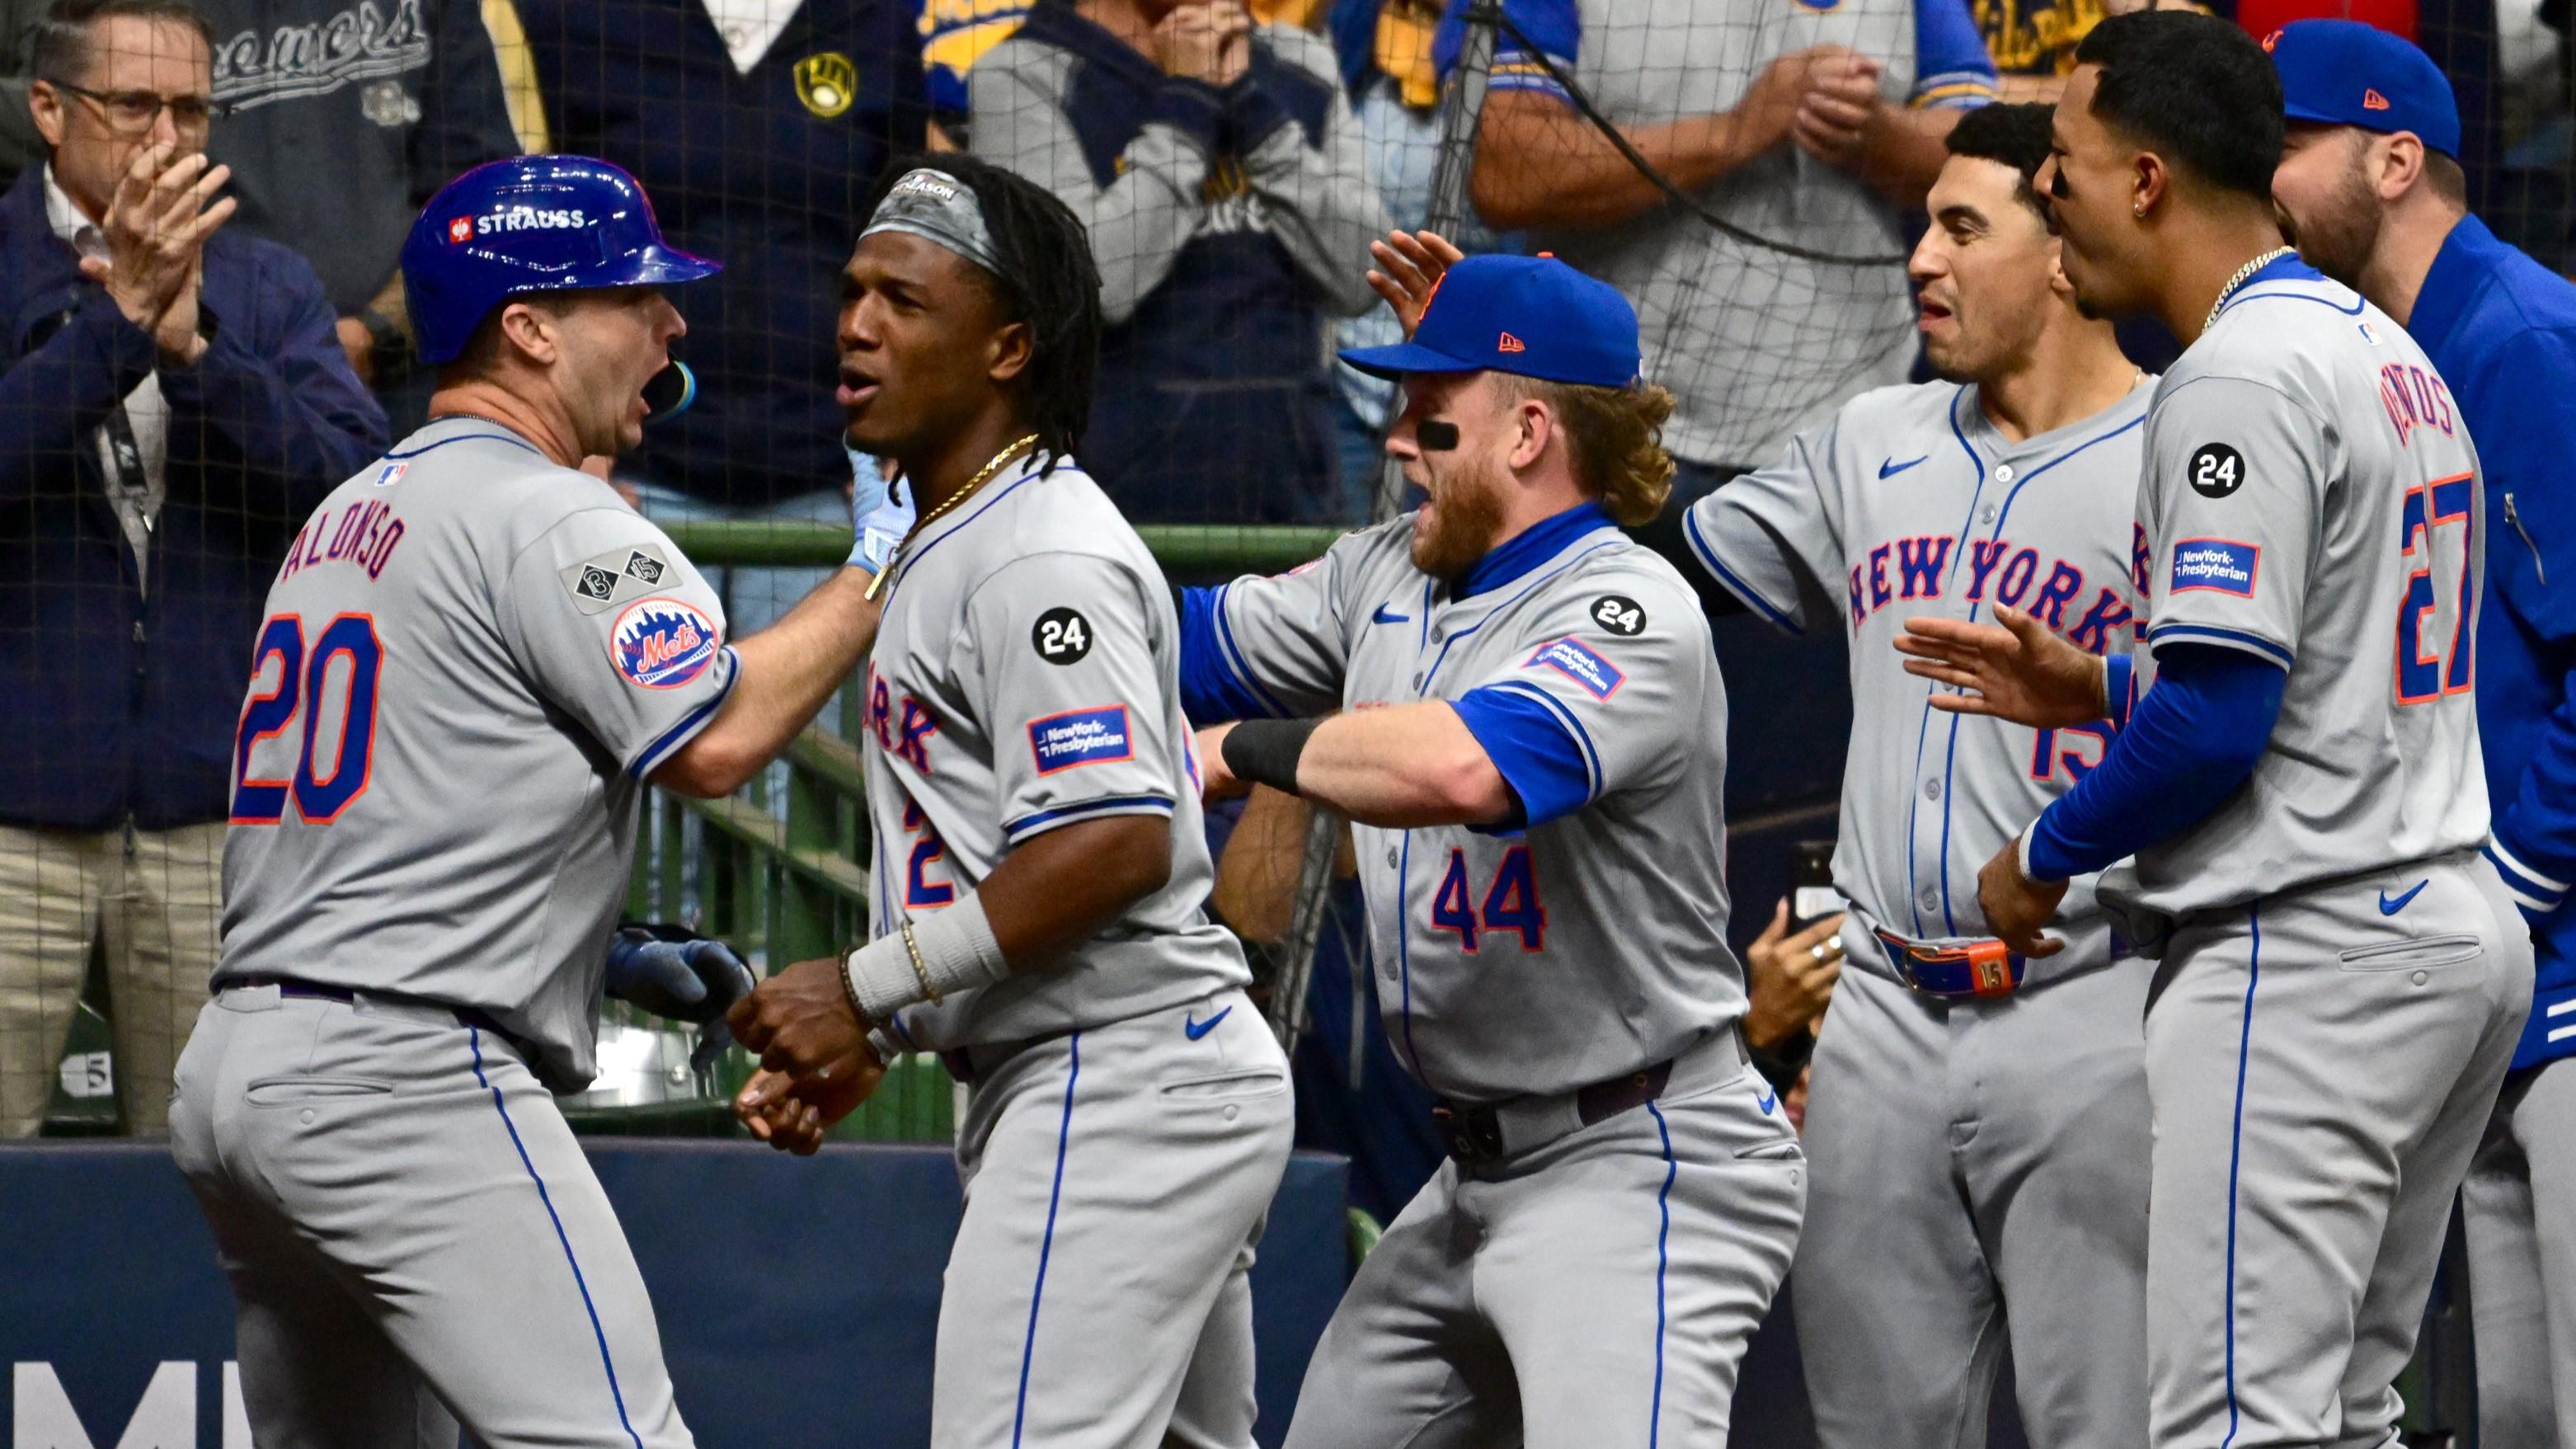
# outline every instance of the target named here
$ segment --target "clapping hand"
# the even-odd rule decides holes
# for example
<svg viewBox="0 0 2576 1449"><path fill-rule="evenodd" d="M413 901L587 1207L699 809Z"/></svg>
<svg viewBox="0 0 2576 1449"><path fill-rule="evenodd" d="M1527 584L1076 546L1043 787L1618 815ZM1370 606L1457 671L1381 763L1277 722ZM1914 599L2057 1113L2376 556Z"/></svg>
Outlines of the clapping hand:
<svg viewBox="0 0 2576 1449"><path fill-rule="evenodd" d="M1808 84L1790 127L1797 146L1811 155L1836 166L1850 166L1860 157L1867 130L1885 103L1878 90L1884 67L1873 58L1848 51L1818 57L1807 71Z"/></svg>
<svg viewBox="0 0 2576 1449"><path fill-rule="evenodd" d="M120 180L101 224L109 256L81 259L81 274L104 286L123 314L135 325L152 333L164 359L186 365L202 356L207 344L198 327L203 243L236 211L236 200L214 196L231 175L228 167L211 163L202 153L178 155L172 143L160 142L139 152Z"/></svg>

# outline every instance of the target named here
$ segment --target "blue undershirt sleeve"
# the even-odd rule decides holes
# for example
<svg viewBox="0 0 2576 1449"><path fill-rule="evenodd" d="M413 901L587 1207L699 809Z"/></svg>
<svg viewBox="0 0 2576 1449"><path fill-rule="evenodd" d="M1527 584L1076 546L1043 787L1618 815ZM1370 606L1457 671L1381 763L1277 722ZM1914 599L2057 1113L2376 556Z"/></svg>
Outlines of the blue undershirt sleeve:
<svg viewBox="0 0 2576 1449"><path fill-rule="evenodd" d="M1555 820L1591 802L1591 771L1582 743L1568 729L1561 710L1553 709L1532 693L1503 686L1486 685L1470 690L1451 704L1503 778L1514 797L1515 808L1502 822L1467 827L1484 834L1511 834Z"/></svg>
<svg viewBox="0 0 2576 1449"><path fill-rule="evenodd" d="M2202 820L2250 775L2268 743L2279 712L2287 671L2259 657L2222 647L2171 644L2158 651L2159 676L2131 710L2126 726L2114 736L2100 764L2045 810L2029 835L2027 862L2034 879L2061 880L2103 869Z"/></svg>

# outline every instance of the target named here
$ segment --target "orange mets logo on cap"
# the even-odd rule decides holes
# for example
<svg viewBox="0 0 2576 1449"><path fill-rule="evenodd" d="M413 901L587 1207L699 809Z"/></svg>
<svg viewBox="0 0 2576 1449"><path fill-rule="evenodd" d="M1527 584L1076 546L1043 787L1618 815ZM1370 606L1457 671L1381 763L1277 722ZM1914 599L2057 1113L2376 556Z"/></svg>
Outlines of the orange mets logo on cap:
<svg viewBox="0 0 2576 1449"><path fill-rule="evenodd" d="M2382 111L2390 109L2390 102L2374 88L2365 88L2362 100L2363 109Z"/></svg>
<svg viewBox="0 0 2576 1449"><path fill-rule="evenodd" d="M471 239L474 233L474 222L470 216L458 216L450 220L447 229L448 238L452 244L460 244Z"/></svg>

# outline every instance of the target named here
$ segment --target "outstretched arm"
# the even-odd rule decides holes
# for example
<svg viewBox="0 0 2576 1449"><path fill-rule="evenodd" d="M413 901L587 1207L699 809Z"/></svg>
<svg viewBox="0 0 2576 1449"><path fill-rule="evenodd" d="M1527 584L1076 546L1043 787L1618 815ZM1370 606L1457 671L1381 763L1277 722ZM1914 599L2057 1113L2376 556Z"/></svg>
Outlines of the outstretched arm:
<svg viewBox="0 0 2576 1449"><path fill-rule="evenodd" d="M1210 794L1230 793L1238 784L1268 784L1325 805L1359 823L1396 829L1444 825L1497 825L1516 814L1520 805L1504 776L1454 706L1444 701L1431 701L1317 719L1232 723L1201 732L1200 751Z"/></svg>

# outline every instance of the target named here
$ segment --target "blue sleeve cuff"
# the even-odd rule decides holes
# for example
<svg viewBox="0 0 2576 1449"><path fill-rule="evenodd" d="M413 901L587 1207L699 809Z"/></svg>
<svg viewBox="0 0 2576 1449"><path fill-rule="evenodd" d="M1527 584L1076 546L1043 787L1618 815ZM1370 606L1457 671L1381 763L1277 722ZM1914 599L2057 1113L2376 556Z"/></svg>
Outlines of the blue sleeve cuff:
<svg viewBox="0 0 2576 1449"><path fill-rule="evenodd" d="M1515 795L1518 807L1511 817L1495 825L1469 827L1485 834L1511 834L1556 820L1591 802L1600 772L1587 742L1560 704L1538 689L1506 683L1476 687L1451 704Z"/></svg>
<svg viewBox="0 0 2576 1449"><path fill-rule="evenodd" d="M2535 924L2558 909L2566 900L2571 883L2533 868L2524 854L2513 851L2500 830L2486 847L2485 853L2527 921Z"/></svg>
<svg viewBox="0 0 2576 1449"><path fill-rule="evenodd" d="M2109 719L2115 730L2126 728L2136 702L2134 657L2124 652L2106 657L2106 698Z"/></svg>
<svg viewBox="0 0 2576 1449"><path fill-rule="evenodd" d="M1259 690L1244 672L1238 655L1232 649L1222 607L1227 586L1187 589L1180 591L1178 614L1181 632L1179 683L1184 712L1196 727L1234 720L1290 717L1290 712Z"/></svg>

